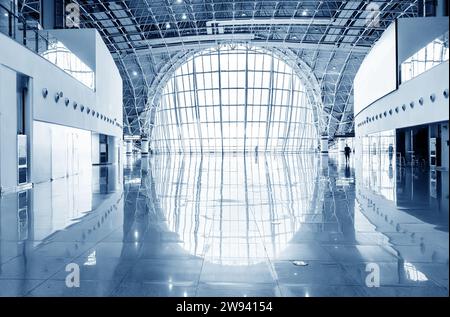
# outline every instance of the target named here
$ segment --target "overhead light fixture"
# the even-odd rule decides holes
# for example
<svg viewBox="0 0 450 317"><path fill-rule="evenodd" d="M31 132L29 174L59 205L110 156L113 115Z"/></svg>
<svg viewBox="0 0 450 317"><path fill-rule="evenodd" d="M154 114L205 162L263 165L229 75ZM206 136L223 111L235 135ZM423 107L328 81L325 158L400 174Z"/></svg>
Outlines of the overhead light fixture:
<svg viewBox="0 0 450 317"><path fill-rule="evenodd" d="M180 4L183 3L183 0L176 0L176 3Z"/></svg>
<svg viewBox="0 0 450 317"><path fill-rule="evenodd" d="M184 12L182 15L182 19L185 20L187 19L187 16Z"/></svg>
<svg viewBox="0 0 450 317"><path fill-rule="evenodd" d="M165 29L170 29L171 28L171 24L169 23L170 22L166 23L165 27L167 28Z"/></svg>
<svg viewBox="0 0 450 317"><path fill-rule="evenodd" d="M308 10L306 9L302 11L302 16L306 16L308 14Z"/></svg>
<svg viewBox="0 0 450 317"><path fill-rule="evenodd" d="M133 76L137 76L138 75L137 71L134 71L132 72Z"/></svg>

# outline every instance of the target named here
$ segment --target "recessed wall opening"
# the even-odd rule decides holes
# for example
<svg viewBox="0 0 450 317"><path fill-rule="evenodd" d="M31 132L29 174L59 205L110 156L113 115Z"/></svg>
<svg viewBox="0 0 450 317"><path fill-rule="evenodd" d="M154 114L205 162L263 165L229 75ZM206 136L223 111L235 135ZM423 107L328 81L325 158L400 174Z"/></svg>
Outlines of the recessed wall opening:
<svg viewBox="0 0 450 317"><path fill-rule="evenodd" d="M158 152L192 153L243 152L261 151L274 152L307 152L314 151L318 145L316 124L314 118L313 106L308 97L304 82L295 69L271 51L265 49L240 45L230 46L227 45L205 50L192 56L174 72L163 89L152 134L152 149Z"/></svg>

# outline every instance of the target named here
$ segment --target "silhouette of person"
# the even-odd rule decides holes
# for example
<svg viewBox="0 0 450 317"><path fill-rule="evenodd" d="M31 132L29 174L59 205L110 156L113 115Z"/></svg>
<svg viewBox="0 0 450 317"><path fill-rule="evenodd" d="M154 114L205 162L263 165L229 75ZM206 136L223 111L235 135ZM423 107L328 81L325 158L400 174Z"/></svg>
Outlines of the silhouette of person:
<svg viewBox="0 0 450 317"><path fill-rule="evenodd" d="M389 144L388 151L389 159L391 165L392 163L394 149L393 151L393 145L391 144Z"/></svg>
<svg viewBox="0 0 450 317"><path fill-rule="evenodd" d="M344 149L345 157L346 160L346 164L348 164L350 159L351 148L348 145L347 143Z"/></svg>
<svg viewBox="0 0 450 317"><path fill-rule="evenodd" d="M345 167L345 176L346 178L350 178L351 175L350 170L350 166L347 164Z"/></svg>

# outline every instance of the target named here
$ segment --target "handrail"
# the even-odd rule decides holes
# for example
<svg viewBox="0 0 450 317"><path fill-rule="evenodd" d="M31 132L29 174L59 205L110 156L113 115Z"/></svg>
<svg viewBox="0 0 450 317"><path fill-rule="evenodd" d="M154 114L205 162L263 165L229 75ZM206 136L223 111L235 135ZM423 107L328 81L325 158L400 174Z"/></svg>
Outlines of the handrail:
<svg viewBox="0 0 450 317"><path fill-rule="evenodd" d="M57 40L55 38L51 40L49 36L47 38L40 34L39 29L31 26L29 21L22 16L16 14L4 5L0 3L0 11L5 11L8 15L8 30L7 34L3 33L13 39L20 44L25 46L33 51L38 54L40 53L39 48L39 43L45 43L47 48L49 43ZM15 27L16 23L22 23L22 38L20 39L15 32ZM30 47L30 45L27 45L27 39L34 38L35 43L34 47ZM34 36L28 36L27 32L32 32Z"/></svg>
<svg viewBox="0 0 450 317"><path fill-rule="evenodd" d="M89 88L95 91L95 77L92 83L88 83L75 76L76 73L80 74L82 72L77 72L73 70L69 71L56 63L45 57L45 54L59 42L57 38L55 37L48 31L40 29L37 22L34 26L22 16L18 15L0 3L0 20L4 10L9 20L7 27L8 29L6 33L0 28L0 33L4 34L13 40L31 50L31 51L44 58ZM21 32L22 36L20 36L20 32L15 33L21 27L22 28ZM94 70L91 72L95 75Z"/></svg>

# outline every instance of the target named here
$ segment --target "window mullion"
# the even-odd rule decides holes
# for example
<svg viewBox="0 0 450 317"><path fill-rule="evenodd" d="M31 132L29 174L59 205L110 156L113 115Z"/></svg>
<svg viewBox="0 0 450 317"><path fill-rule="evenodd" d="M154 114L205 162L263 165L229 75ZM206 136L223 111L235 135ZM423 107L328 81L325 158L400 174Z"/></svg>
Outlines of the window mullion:
<svg viewBox="0 0 450 317"><path fill-rule="evenodd" d="M194 103L196 118L196 124L198 132L198 140L200 144L200 152L203 153L203 143L200 124L199 107L198 91L197 84L197 79L196 62L194 57L193 62L193 77L194 93L195 105Z"/></svg>
<svg viewBox="0 0 450 317"><path fill-rule="evenodd" d="M271 65L270 72L269 89L268 100L267 104L268 108L266 122L266 127L265 146L265 151L267 151L268 141L270 132L271 118L272 111L273 95L273 90L274 70L274 62L273 53L270 55L265 55L271 57Z"/></svg>

